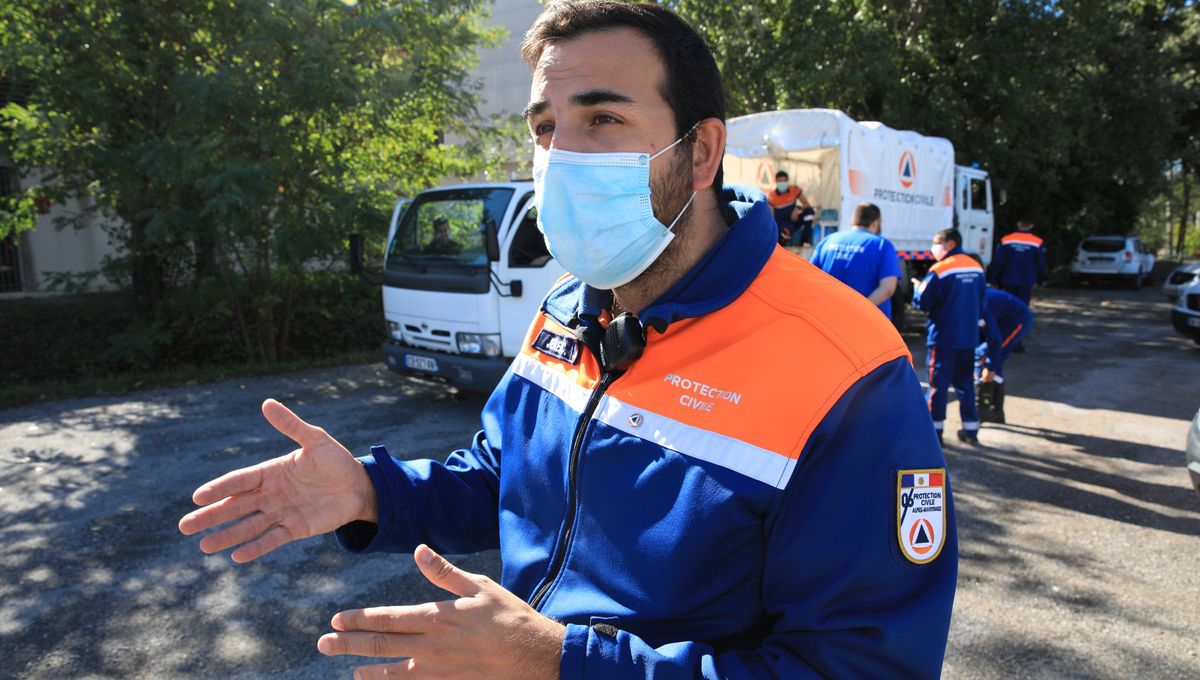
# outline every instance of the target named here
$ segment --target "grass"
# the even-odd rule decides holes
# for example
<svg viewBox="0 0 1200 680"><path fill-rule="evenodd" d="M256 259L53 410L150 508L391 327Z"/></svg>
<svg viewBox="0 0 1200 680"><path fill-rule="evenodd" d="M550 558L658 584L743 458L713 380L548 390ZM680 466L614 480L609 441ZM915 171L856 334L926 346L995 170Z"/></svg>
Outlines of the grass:
<svg viewBox="0 0 1200 680"><path fill-rule="evenodd" d="M142 372L128 372L115 375L102 375L79 380L8 384L0 386L0 409L7 409L43 401L98 396L120 396L144 389L193 385L216 382L233 378L279 374L315 368L376 362L380 360L379 350L359 350L317 359L306 359L270 364L256 364L248 363L219 366L183 366L169 370Z"/></svg>

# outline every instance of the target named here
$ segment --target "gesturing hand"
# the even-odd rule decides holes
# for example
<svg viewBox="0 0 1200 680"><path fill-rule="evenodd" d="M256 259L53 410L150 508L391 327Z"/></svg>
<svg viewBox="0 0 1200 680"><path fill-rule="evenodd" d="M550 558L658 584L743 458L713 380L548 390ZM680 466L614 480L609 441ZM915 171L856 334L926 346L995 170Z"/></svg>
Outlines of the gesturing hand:
<svg viewBox="0 0 1200 680"><path fill-rule="evenodd" d="M487 576L463 572L423 544L413 554L421 573L433 584L456 595L460 599L410 606L379 607L338 612L331 621L335 632L320 637L317 647L322 654L397 658L408 657L407 661L358 667L354 675L356 680L399 676L450 678L517 678L535 680L558 678L561 648L566 629L562 625L543 616Z"/></svg>
<svg viewBox="0 0 1200 680"><path fill-rule="evenodd" d="M266 400L262 406L263 415L273 427L299 444L301 448L283 456L229 473L198 488L193 495L194 502L203 507L183 517L178 528L188 536L230 521L234 523L200 539L200 549L211 554L237 545L230 558L239 563L248 562L288 542L331 531L353 520L376 521L376 502L374 488L366 471L343 446L322 429L308 424L276 400Z"/></svg>

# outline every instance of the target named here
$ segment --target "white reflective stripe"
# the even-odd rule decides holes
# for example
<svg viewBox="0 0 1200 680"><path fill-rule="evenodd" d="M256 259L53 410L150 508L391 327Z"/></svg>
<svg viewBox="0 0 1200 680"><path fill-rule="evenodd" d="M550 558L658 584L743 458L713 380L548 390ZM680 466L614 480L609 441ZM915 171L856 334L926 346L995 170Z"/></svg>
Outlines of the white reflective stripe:
<svg viewBox="0 0 1200 680"><path fill-rule="evenodd" d="M939 270L935 272L940 279L953 274L964 273L977 273L982 274L983 270L978 267L958 267L956 268L951 268L943 270Z"/></svg>
<svg viewBox="0 0 1200 680"><path fill-rule="evenodd" d="M976 431L980 429L980 421L965 421L962 423L964 431Z"/></svg>
<svg viewBox="0 0 1200 680"><path fill-rule="evenodd" d="M626 404L610 396L605 396L601 400L593 418L625 433L693 458L705 461L739 473L779 489L785 488L795 467L796 459L723 435L686 424L668 417ZM630 418L635 415L641 416L636 427L631 424Z"/></svg>
<svg viewBox="0 0 1200 680"><path fill-rule="evenodd" d="M934 426L935 430L940 431L944 430L944 421L934 421Z"/></svg>
<svg viewBox="0 0 1200 680"><path fill-rule="evenodd" d="M586 407L592 391L579 385L567 374L557 371L527 355L521 354L516 357L512 365L513 372L535 384L557 397L578 413L582 413Z"/></svg>

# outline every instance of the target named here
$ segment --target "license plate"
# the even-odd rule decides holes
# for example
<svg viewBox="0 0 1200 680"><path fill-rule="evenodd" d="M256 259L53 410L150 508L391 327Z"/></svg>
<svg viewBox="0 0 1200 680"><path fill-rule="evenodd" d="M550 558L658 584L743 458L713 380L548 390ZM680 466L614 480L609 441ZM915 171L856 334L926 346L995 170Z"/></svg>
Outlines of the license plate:
<svg viewBox="0 0 1200 680"><path fill-rule="evenodd" d="M1188 327L1193 327L1200 328L1200 317L1190 317L1187 321Z"/></svg>
<svg viewBox="0 0 1200 680"><path fill-rule="evenodd" d="M415 355L406 354L404 357L404 363L407 368L423 371L436 373L439 369L438 361L433 358Z"/></svg>

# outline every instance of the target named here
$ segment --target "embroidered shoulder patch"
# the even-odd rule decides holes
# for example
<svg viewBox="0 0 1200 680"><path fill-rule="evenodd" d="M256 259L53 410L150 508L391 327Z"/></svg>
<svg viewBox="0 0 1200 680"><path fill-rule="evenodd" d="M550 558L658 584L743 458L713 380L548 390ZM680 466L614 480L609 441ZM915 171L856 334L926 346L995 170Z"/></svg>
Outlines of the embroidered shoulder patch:
<svg viewBox="0 0 1200 680"><path fill-rule="evenodd" d="M917 564L924 564L932 561L938 556L945 542L946 529L945 494L945 468L937 469L901 470L897 474L897 519L898 539L901 551L908 560Z"/></svg>
<svg viewBox="0 0 1200 680"><path fill-rule="evenodd" d="M533 348L541 352L571 364L577 363L579 356L579 342L576 338L557 334L542 328L532 345Z"/></svg>

